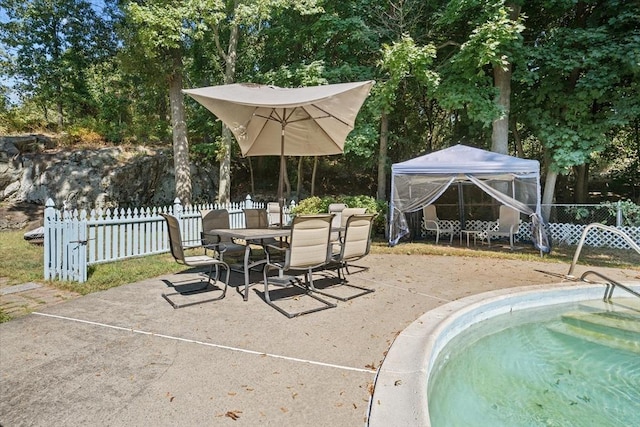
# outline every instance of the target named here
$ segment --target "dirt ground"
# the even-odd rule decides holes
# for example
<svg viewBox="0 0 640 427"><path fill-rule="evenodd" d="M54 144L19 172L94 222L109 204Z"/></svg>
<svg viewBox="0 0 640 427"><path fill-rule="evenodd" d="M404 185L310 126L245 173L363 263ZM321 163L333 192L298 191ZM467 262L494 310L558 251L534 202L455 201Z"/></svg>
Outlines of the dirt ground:
<svg viewBox="0 0 640 427"><path fill-rule="evenodd" d="M25 202L15 204L3 203L0 204L0 231L9 230L17 230L24 229L25 232L32 230L43 225L44 206Z"/></svg>

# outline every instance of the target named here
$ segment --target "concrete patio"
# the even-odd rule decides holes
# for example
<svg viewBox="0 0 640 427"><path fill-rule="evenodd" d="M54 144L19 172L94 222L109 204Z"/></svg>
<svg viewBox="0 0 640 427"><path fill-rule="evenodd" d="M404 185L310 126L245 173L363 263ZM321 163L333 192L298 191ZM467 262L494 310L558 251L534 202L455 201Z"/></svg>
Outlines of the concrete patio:
<svg viewBox="0 0 640 427"><path fill-rule="evenodd" d="M556 278L534 271L538 269L563 274L569 267L563 264L445 256L370 255L359 263L371 268L350 276L351 283L374 288L375 292L347 302L338 302L338 307L289 320L261 300L262 285L253 285L247 302L234 290L242 281L241 275L233 272L230 289L224 300L174 310L161 296L171 283L200 277L194 272L150 279L52 305L46 305L31 314L0 325L0 425L6 427L22 425L41 426L148 426L202 425L347 426L364 425L376 371L397 334L424 313L450 301L489 290L556 282ZM639 271L599 269L623 280L635 280ZM291 303L305 304L305 296Z"/></svg>

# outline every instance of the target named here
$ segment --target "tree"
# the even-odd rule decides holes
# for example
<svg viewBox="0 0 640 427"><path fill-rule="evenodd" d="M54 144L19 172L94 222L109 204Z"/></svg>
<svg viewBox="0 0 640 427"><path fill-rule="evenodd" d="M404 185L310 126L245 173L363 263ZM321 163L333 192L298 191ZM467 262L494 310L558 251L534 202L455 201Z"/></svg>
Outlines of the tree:
<svg viewBox="0 0 640 427"><path fill-rule="evenodd" d="M0 40L14 57L9 67L4 67L4 74L16 81L16 87L23 99L32 98L38 101L46 118L51 105L55 106L59 128L63 127L65 115L75 119L92 115L96 112L88 92L86 77L88 68L111 54L112 44L112 34L107 22L94 11L89 2L84 0L32 0L26 1L0 0L0 7L6 11L9 21L0 23Z"/></svg>
<svg viewBox="0 0 640 427"><path fill-rule="evenodd" d="M452 37L440 46L446 55L450 55L439 70L443 78L438 93L438 100L448 109L465 109L471 119L492 125L491 150L505 154L508 154L508 133L511 91L511 79L512 65L518 61L522 48L522 38L520 34L525 28L519 13L521 7L514 2L499 1L491 2L483 0L456 0L447 4L439 23L441 30Z"/></svg>
<svg viewBox="0 0 640 427"><path fill-rule="evenodd" d="M239 57L243 54L238 50L243 37L251 39L254 43L258 43L258 35L266 22L270 22L274 14L281 10L293 10L299 15L313 14L323 10L317 6L317 0L229 0L217 2L215 6L206 11L206 16L203 21L210 30L213 43L212 50L217 53L213 63L224 84L229 84L236 81L237 68ZM224 125L222 131L222 137L218 157L220 164L218 203L228 202L230 198L231 170L231 158L233 135ZM251 52L256 49L255 45L246 48Z"/></svg>
<svg viewBox="0 0 640 427"><path fill-rule="evenodd" d="M126 7L127 15L137 30L134 35L144 54L143 61L152 60L152 71L163 75L168 86L172 127L176 192L176 196L186 205L190 204L192 189L190 171L189 151L182 90L183 86L183 56L187 46L202 35L208 28L206 18L215 20L219 14L220 4L217 0L193 0L177 3L170 0L160 0L151 3L141 2L129 2Z"/></svg>
<svg viewBox="0 0 640 427"><path fill-rule="evenodd" d="M386 168L388 140L388 114L393 110L400 85L411 79L417 83L413 87L418 91L433 93L438 85L441 77L432 69L432 64L436 54L435 46L431 45L423 46L417 46L411 37L406 35L398 42L383 46L382 58L380 62L380 67L387 72L387 80L379 84L375 92L381 114L380 147L378 165L378 191L377 198L383 200L386 196Z"/></svg>
<svg viewBox="0 0 640 427"><path fill-rule="evenodd" d="M550 205L553 201L557 173L566 173L573 167L588 164L592 155L603 150L620 130L630 126L640 115L640 94L638 89L640 40L640 4L632 1L600 2L596 1L554 2L543 1L525 4L538 25L528 30L526 36L530 41L525 57L527 66L519 69L516 77L521 86L517 100L522 117L545 147L546 165L546 179L543 202ZM544 16L534 15L538 9L545 10Z"/></svg>

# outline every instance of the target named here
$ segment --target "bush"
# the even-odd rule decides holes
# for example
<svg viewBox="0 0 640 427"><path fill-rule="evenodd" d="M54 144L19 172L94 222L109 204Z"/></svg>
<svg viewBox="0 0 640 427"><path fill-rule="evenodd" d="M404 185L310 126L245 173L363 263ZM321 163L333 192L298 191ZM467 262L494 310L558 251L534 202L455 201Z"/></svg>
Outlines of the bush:
<svg viewBox="0 0 640 427"><path fill-rule="evenodd" d="M89 128L80 126L71 126L61 139L61 144L66 147L83 146L96 146L101 145L104 141L101 135Z"/></svg>
<svg viewBox="0 0 640 427"><path fill-rule="evenodd" d="M321 198L316 196L307 198L302 200L296 205L292 211L292 215L326 213L330 204L335 203L343 203L352 208L366 208L366 212L376 214L374 221L374 234L384 235L386 223L386 216L388 208L386 201L378 200L370 196L362 195L354 196L328 196Z"/></svg>

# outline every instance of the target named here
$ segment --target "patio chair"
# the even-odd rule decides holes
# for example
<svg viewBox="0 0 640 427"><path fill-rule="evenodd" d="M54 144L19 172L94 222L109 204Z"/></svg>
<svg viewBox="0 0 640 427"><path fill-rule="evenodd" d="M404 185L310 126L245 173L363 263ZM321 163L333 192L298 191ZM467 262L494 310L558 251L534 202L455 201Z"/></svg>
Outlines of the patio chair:
<svg viewBox="0 0 640 427"><path fill-rule="evenodd" d="M331 256L329 237L330 238L332 215L328 214L318 215L298 215L293 219L289 243L281 243L264 246L267 259L263 272L264 292L264 300L271 306L289 318L298 316L334 307L337 305L314 295L315 290L313 284L313 269L327 265ZM292 313L287 311L272 301L269 288L269 282L274 281L274 277L269 277L268 272L274 269L278 271L278 284L284 283L302 289L306 295L319 302L321 306ZM296 276L290 276L284 277L284 273L292 271L304 271L304 283ZM284 253L282 260L273 258L273 254ZM297 298L301 295L297 293L293 298Z"/></svg>
<svg viewBox="0 0 640 427"><path fill-rule="evenodd" d="M245 245L235 243L231 238L225 237L210 233L209 230L220 229L229 229L230 225L229 212L225 209L215 209L211 210L201 210L202 224L201 242L205 249L205 255L207 249L212 249L220 260L224 260L224 254L241 256L245 254Z"/></svg>
<svg viewBox="0 0 640 427"><path fill-rule="evenodd" d="M437 213L436 206L432 204L423 207L423 229L427 231L431 231L435 232L436 236L435 244L438 244L440 235L443 234L450 234L450 243L451 245L453 240L454 234L454 229L450 222L443 222L438 218Z"/></svg>
<svg viewBox="0 0 640 427"><path fill-rule="evenodd" d="M343 203L333 203L328 205L328 213L329 213L334 215L332 222L332 229L337 229L341 227L341 219L343 210L349 206ZM331 242L337 242L339 239L339 234L336 230L336 232L332 232L331 237Z"/></svg>
<svg viewBox="0 0 640 427"><path fill-rule="evenodd" d="M268 202L266 210L268 218L268 226L272 227L281 225L281 219L280 206L278 202ZM283 214L282 219L284 223L284 216Z"/></svg>
<svg viewBox="0 0 640 427"><path fill-rule="evenodd" d="M348 220L352 215L361 215L366 213L366 208L349 208L347 207L342 211L341 216L340 226L343 230L345 228Z"/></svg>
<svg viewBox="0 0 640 427"><path fill-rule="evenodd" d="M506 205L501 205L499 209L498 227L495 229L489 228L487 231L487 236L488 246L491 247L491 238L496 237L509 237L510 249L514 250L514 235L518 233L520 221L520 212Z"/></svg>
<svg viewBox="0 0 640 427"><path fill-rule="evenodd" d="M269 225L269 221L266 209L251 209L243 209L244 216L245 220L245 228L267 228Z"/></svg>
<svg viewBox="0 0 640 427"><path fill-rule="evenodd" d="M339 244L339 252L333 254L332 259L332 263L336 264L336 269L340 283L336 286L346 286L361 291L356 294L343 297L322 291L316 289L316 292L342 301L346 301L376 291L373 289L359 286L348 283L345 273L350 274L349 269L349 263L360 259L369 254L371 243L372 229L374 214L355 214L349 216L346 226ZM353 266L365 271L368 267L357 266Z"/></svg>
<svg viewBox="0 0 640 427"><path fill-rule="evenodd" d="M225 297L229 280L229 276L230 272L229 267L226 263L216 258L206 255L185 256L184 251L179 223L175 216L168 214L160 214L166 221L168 228L170 249L173 256L177 263L193 267L203 267L208 266L207 280L204 285L193 289L185 290L184 292L164 293L162 295L175 309L198 304L219 300ZM177 295L186 296L208 292L223 291L218 297L202 300L192 301L183 303L179 303L170 298ZM226 270L226 276L223 289L211 285L218 281L220 266ZM212 274L215 267L216 277L212 280Z"/></svg>

